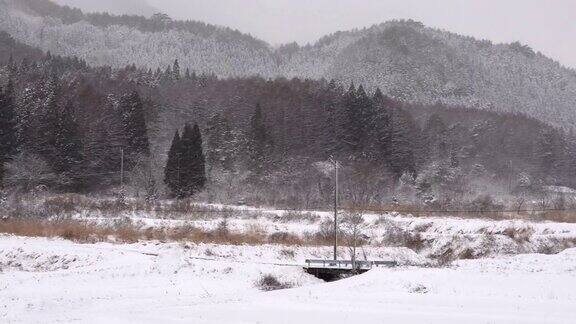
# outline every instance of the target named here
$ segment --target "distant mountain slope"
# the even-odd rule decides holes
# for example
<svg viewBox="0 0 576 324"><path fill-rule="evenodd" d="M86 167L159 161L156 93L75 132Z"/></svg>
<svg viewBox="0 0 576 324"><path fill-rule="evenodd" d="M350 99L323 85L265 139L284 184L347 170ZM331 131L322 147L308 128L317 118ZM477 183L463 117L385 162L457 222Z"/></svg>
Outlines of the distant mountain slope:
<svg viewBox="0 0 576 324"><path fill-rule="evenodd" d="M180 22L157 16L153 18L84 14L77 10L65 9L45 0L0 0L0 30L5 30L20 41L57 54L79 56L92 65L108 65L119 67L134 63L151 69L164 68L178 58L182 69L189 68L198 73L212 73L224 77L255 75L336 79L344 83L364 84L369 90L379 87L388 95L406 101L414 101L431 104L439 101L450 104L509 112L522 112L557 126L572 128L576 123L576 72L567 68L521 44L496 44L425 27L421 24L410 21L385 23L367 29L336 33L322 39L313 46L300 47L293 43L274 50L267 44L248 35L226 28L195 22Z"/></svg>
<svg viewBox="0 0 576 324"><path fill-rule="evenodd" d="M0 30L6 31L20 41L57 54L82 57L91 65L110 65L114 67L122 67L133 63L154 68L169 66L176 59L180 59L182 66L203 73L213 73L224 76L238 76L268 73L276 64L272 53L267 44L237 31L226 28L208 25L198 22L185 22L173 21L164 16L157 16L151 19L135 16L113 16L106 14L83 14L80 10L57 6L48 0L0 0Z"/></svg>
<svg viewBox="0 0 576 324"><path fill-rule="evenodd" d="M389 22L366 30L337 33L321 40L313 46L293 50L282 66L281 75L336 79L346 82L361 83L369 87L380 87L384 92L398 99L432 103L440 101L452 104L478 107L498 111L522 112L554 124L571 127L576 121L576 72L563 67L556 62L518 43L507 45L499 45L425 27L416 22Z"/></svg>
<svg viewBox="0 0 576 324"><path fill-rule="evenodd" d="M66 5L79 8L86 12L106 12L119 15L126 14L134 14L146 16L148 17L160 11L148 4L146 0L55 0L53 1L61 5Z"/></svg>
<svg viewBox="0 0 576 324"><path fill-rule="evenodd" d="M11 60L15 62L17 60L36 60L43 57L43 52L35 48L22 44L16 41L8 34L6 32L0 31L0 64L3 64Z"/></svg>

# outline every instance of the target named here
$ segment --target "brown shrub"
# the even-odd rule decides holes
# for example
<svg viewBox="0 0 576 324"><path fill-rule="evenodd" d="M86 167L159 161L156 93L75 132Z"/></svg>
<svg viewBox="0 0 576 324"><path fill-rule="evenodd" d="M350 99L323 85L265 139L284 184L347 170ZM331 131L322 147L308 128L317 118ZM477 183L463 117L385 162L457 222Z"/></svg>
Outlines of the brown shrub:
<svg viewBox="0 0 576 324"><path fill-rule="evenodd" d="M280 256L285 258L294 259L295 255L295 254L294 250L288 249L281 249L279 253Z"/></svg>
<svg viewBox="0 0 576 324"><path fill-rule="evenodd" d="M292 288L293 284L292 283L282 282L273 275L269 274L265 275L264 275L256 281L255 286L260 289L264 291L272 291L276 290Z"/></svg>
<svg viewBox="0 0 576 324"><path fill-rule="evenodd" d="M268 236L268 242L274 244L296 245L303 245L303 240L299 236L285 232L277 232Z"/></svg>
<svg viewBox="0 0 576 324"><path fill-rule="evenodd" d="M277 216L273 219L276 221L289 222L300 222L304 221L309 223L313 223L319 220L321 218L316 214L308 212L294 211L286 211L288 212L284 212L281 216Z"/></svg>
<svg viewBox="0 0 576 324"><path fill-rule="evenodd" d="M392 224L387 227L387 229L382 240L382 245L393 246L400 246L409 248L416 252L420 251L426 247L426 241L423 237L420 232L414 232L408 231L402 228Z"/></svg>
<svg viewBox="0 0 576 324"><path fill-rule="evenodd" d="M531 238L535 231L532 227L528 226L524 227L514 227L510 226L503 231L502 232L503 235L507 236L512 239L518 243L522 243L530 241Z"/></svg>

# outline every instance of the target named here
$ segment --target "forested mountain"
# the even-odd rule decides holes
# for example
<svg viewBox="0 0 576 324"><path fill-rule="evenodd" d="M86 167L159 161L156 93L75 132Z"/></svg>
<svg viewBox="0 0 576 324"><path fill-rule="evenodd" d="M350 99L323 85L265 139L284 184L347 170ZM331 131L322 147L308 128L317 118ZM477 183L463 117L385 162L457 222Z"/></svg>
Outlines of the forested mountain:
<svg viewBox="0 0 576 324"><path fill-rule="evenodd" d="M521 44L496 44L425 27L413 21L390 22L360 30L340 32L327 36L311 46L300 47L292 43L275 50L265 43L236 31L197 22L179 22L162 15L156 15L150 19L132 16L113 16L106 14L84 14L78 10L57 6L46 0L0 0L0 28L8 32L20 41L60 55L78 56L91 65L121 67L134 63L139 67L164 69L175 59L179 59L181 66L199 74L214 74L220 77L237 77L259 75L266 78L277 76L335 80L345 86L352 82L363 85L371 92L378 87L387 95L395 99L430 104L441 102L445 104L507 112L520 112L558 126L572 128L576 121L576 72L567 68Z"/></svg>
<svg viewBox="0 0 576 324"><path fill-rule="evenodd" d="M386 93L398 99L428 103L441 102L498 111L521 112L556 125L571 127L576 120L576 72L562 67L556 62L519 43L507 44L496 44L425 27L417 22L389 22L365 30L339 33L326 37L313 46L294 50L281 73L288 76L321 77L346 81L360 82L370 87L379 87Z"/></svg>
<svg viewBox="0 0 576 324"><path fill-rule="evenodd" d="M126 14L135 14L149 17L160 11L153 7L144 0L100 0L96 1L92 0L55 0L56 3L80 8L87 12L106 12L119 15Z"/></svg>
<svg viewBox="0 0 576 324"><path fill-rule="evenodd" d="M84 14L80 10L59 6L47 0L0 0L0 30L6 31L20 41L59 55L78 56L94 66L110 65L114 67L122 67L132 64L154 68L164 68L176 58L180 58L184 66L196 71L224 76L240 76L260 74L266 74L274 69L275 60L267 44L239 32L226 28L208 25L200 22L188 22L174 21L164 15L158 14L149 19L138 16L115 16L107 14Z"/></svg>
<svg viewBox="0 0 576 324"><path fill-rule="evenodd" d="M59 57L21 44L4 33L0 35L0 120L0 154L4 184L29 189L41 185L60 191L82 191L107 190L119 185L123 157L127 183L137 190L156 193L162 182L169 186L187 176L188 166L194 164L207 175L192 173L188 192L197 192L200 186L207 186L210 199L237 199L242 196L274 203L320 204L330 192L330 181L325 172L325 161L331 156L342 162L343 194L351 200L361 191L373 198L401 196L420 201L443 201L444 206L457 198L461 201L473 200L488 191L502 190L508 193L534 192L546 185L575 185L576 144L569 134L524 115L500 113L437 104L425 105L396 100L379 90L371 91L359 83L344 87L333 81L276 78L271 80L258 77L221 79L211 74L197 74L181 68L177 60L163 71L153 71L132 66L124 68L92 67L76 57ZM183 128L182 136L174 135Z"/></svg>

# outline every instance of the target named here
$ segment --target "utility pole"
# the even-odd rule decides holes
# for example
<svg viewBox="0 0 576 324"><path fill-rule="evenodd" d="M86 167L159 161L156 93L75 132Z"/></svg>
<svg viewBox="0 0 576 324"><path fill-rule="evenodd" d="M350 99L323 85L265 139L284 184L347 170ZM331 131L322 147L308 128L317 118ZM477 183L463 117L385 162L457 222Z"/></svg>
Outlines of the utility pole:
<svg viewBox="0 0 576 324"><path fill-rule="evenodd" d="M510 160L508 164L508 173L509 171L508 178L508 194L512 193L511 192L512 182L512 171L513 173L512 166L512 161Z"/></svg>
<svg viewBox="0 0 576 324"><path fill-rule="evenodd" d="M339 165L337 161L332 158L330 158L330 162L333 164L334 168L334 245L333 250L334 248L333 255L334 261L337 261L337 256L338 234L338 171Z"/></svg>
<svg viewBox="0 0 576 324"><path fill-rule="evenodd" d="M178 153L177 156L177 181L179 187L180 184L180 153Z"/></svg>
<svg viewBox="0 0 576 324"><path fill-rule="evenodd" d="M124 150L125 149L121 148L121 163L120 178L121 188L121 192L123 192L124 182Z"/></svg>

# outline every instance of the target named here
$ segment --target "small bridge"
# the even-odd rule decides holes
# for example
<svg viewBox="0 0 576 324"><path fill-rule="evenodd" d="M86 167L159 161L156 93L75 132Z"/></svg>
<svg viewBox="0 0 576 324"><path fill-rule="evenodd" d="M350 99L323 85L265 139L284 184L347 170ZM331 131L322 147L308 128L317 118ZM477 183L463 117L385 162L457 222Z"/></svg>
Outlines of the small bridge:
<svg viewBox="0 0 576 324"><path fill-rule="evenodd" d="M394 261L361 261L339 260L315 260L311 259L305 261L304 271L326 281L333 281L338 279L341 277L349 275L362 274L374 268L383 267L389 268L398 266L398 263Z"/></svg>

